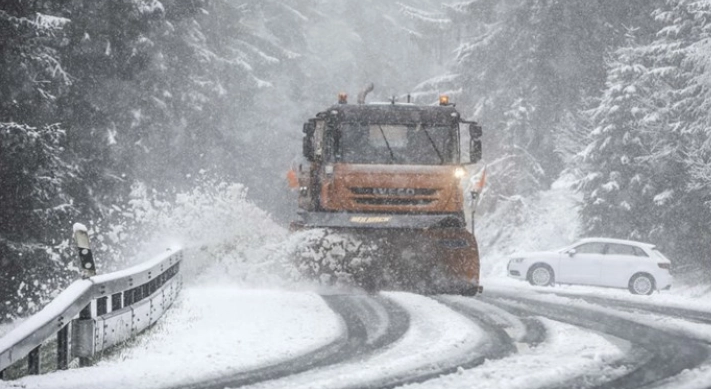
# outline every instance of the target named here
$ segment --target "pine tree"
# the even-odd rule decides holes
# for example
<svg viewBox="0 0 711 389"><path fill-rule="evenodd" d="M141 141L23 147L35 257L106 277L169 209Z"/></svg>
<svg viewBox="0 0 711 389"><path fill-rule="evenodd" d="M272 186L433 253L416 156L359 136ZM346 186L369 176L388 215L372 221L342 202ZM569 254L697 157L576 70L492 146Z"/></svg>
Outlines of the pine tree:
<svg viewBox="0 0 711 389"><path fill-rule="evenodd" d="M653 134L664 128L665 124L657 115L659 107L649 94L654 85L653 77L640 52L632 47L617 50L615 60L609 63L607 88L598 105L588 113L595 127L590 134L591 141L581 155L586 175L581 182L581 188L585 196L581 215L587 234L631 238L646 241L650 214L649 206L657 193L650 179L655 170L648 160L650 153L650 144Z"/></svg>
<svg viewBox="0 0 711 389"><path fill-rule="evenodd" d="M58 49L62 46L65 26L70 20L50 14L52 10L33 3L14 1L8 1L0 10L0 65L0 120L35 124L45 122L56 110L56 101L63 89L71 85L72 79L60 61Z"/></svg>
<svg viewBox="0 0 711 389"><path fill-rule="evenodd" d="M65 133L57 124L39 128L8 122L0 123L0 212L0 280L0 300L5 305L0 305L0 322L11 317L16 313L30 313L50 299L50 295L55 289L64 286L74 275L67 265L71 260L68 251L67 237L70 225L80 213L75 201L67 192L67 188L78 183L80 172L78 165L66 161L65 142Z"/></svg>
<svg viewBox="0 0 711 389"><path fill-rule="evenodd" d="M62 17L53 3L8 1L0 8L0 146L0 280L0 322L18 313L30 313L46 301L55 289L66 284L72 273L67 266L67 232L81 208L68 190L79 183L81 171L67 148L64 128L55 122L58 102L74 81L62 62L60 53L64 44L69 19Z"/></svg>
<svg viewBox="0 0 711 389"><path fill-rule="evenodd" d="M632 45L615 53L617 61L609 70L608 88L600 104L593 111L593 120L598 126L586 153L588 177L582 186L585 199L582 215L587 233L625 236L656 242L675 259L677 270L707 262L711 250L708 246L710 212L706 204L710 195L704 189L704 178L696 175L695 163L708 136L705 129L708 115L702 108L706 67L696 58L700 46L709 38L705 21L710 17L708 4L681 0L669 2L653 14L660 26L655 39L648 43ZM614 161L632 161L624 166L616 166Z"/></svg>
<svg viewBox="0 0 711 389"><path fill-rule="evenodd" d="M571 144L581 132L569 126L580 126L578 113L588 99L598 94L604 88L605 72L605 52L623 43L625 25L645 27L638 34L648 33L646 26L650 24L655 2L637 1L620 3L612 1L593 2L581 0L567 1L528 0L524 1L480 1L455 4L446 8L452 23L453 34L461 38L452 67L452 73L422 86L428 90L455 90L461 87L460 105L474 107L472 111L485 128L486 159L490 161L508 160L510 164L503 171L514 170L520 172L500 180L502 193L535 194L555 180L581 143Z"/></svg>

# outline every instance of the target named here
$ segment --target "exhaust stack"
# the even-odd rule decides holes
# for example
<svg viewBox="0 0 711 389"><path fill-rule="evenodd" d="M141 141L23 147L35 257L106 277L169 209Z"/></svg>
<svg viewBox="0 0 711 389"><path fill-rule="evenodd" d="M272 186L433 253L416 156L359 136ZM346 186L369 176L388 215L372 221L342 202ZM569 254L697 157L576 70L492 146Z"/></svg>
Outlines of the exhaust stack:
<svg viewBox="0 0 711 389"><path fill-rule="evenodd" d="M357 100L358 104L363 104L365 103L365 99L368 93L369 93L374 90L374 85L372 82L366 86L361 92L359 92Z"/></svg>

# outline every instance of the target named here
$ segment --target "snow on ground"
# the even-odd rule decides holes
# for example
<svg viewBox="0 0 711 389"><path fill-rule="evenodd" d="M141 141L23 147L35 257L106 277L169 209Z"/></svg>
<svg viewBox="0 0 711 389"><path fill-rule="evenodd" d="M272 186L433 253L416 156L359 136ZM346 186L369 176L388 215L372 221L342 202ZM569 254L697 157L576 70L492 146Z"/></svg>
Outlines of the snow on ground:
<svg viewBox="0 0 711 389"><path fill-rule="evenodd" d="M152 388L194 382L209 377L223 376L230 373L287 360L325 345L344 335L344 325L317 294L306 292L291 292L272 290L246 290L222 285L187 288L160 322L152 329L130 342L128 346L102 359L93 367L67 370L46 375L26 377L15 381L0 382L0 387L20 387L56 389L68 388Z"/></svg>
<svg viewBox="0 0 711 389"><path fill-rule="evenodd" d="M502 293L512 293L518 296L524 289L528 289L527 298L586 309L601 312L635 322L687 337L695 338L707 343L711 343L711 325L669 316L637 311L631 312L618 309L613 309L576 298L575 296L601 296L614 299L661 306L670 306L693 309L704 311L711 311L711 303L708 299L688 298L680 297L671 293L661 293L648 296L640 296L632 295L625 291L589 287L571 286L564 288L565 293L575 295L571 297L565 297L550 293L542 293L534 294L530 293L531 289L536 289L542 292L548 291L552 288L524 288L520 286L512 288L510 283L503 283L495 286L490 286L489 290ZM706 362L697 368L684 371L677 376L664 380L650 388L672 387L682 389L695 389L708 388L708 384L711 380L711 362Z"/></svg>
<svg viewBox="0 0 711 389"><path fill-rule="evenodd" d="M529 388L555 386L586 373L606 376L610 378L624 374L624 368L613 368L608 365L622 358L628 345L620 340L581 329L577 327L543 318L537 318L545 325L548 336L546 341L537 346L503 359L486 361L483 365L468 370L460 369L457 373L444 376L419 384L407 385L402 388L419 389L439 389L443 388L454 389L485 388L500 389Z"/></svg>
<svg viewBox="0 0 711 389"><path fill-rule="evenodd" d="M308 284L297 286L301 292L273 291L275 285L294 287L294 275L288 261L288 250L295 242L262 211L242 200L242 189L229 187L220 201L195 195L184 200L182 206L165 213L146 212L146 217L155 219L156 230L174 232L178 241L188 248L183 270L187 286L174 305L154 328L98 362L95 367L76 369L11 381L0 381L0 387L67 388L137 388L182 383L278 362L315 349L343 335L342 323ZM477 220L477 234L482 253L482 283L486 290L516 291L530 295L532 290L555 291L711 311L710 286L675 284L671 290L647 296L634 296L623 290L578 286L557 286L553 288L535 288L524 282L507 278L505 270L509 255L517 251L534 251L565 246L576 239L578 230L577 195L570 188L572 177L564 177L535 199L516 199L500 203L495 211ZM304 374L303 380L293 382L305 387L332 387L340 383L366 382L382 375L394 376L417 367L425 369L435 360L458 358L474 353L482 333L472 322L434 301L420 296L389 292L388 296L403 305L412 315L412 327L405 337L368 361L335 366ZM488 361L477 369L461 371L414 387L457 387L455 382L476 382L480 387L515 388L537 382L541 387L587 371L599 370L612 359L618 358L623 346L609 338L564 324L542 319L548 329L549 339L537 347L502 360ZM644 315L664 328L699 334L707 329L652 315ZM711 366L705 366L685 373L679 383L689 387L711 379ZM1 335L16 326L16 322L0 327ZM556 296L543 296L544 299L564 299Z"/></svg>
<svg viewBox="0 0 711 389"><path fill-rule="evenodd" d="M498 208L492 213L480 216L475 229L481 252L482 269L481 282L485 288L497 288L515 290L527 293L533 289L548 292L553 291L643 302L657 305L706 310L711 310L711 285L686 284L682 279L676 278L670 291L662 291L649 296L633 296L625 289L617 289L571 285L558 285L554 288L539 288L531 286L525 282L509 278L506 273L506 267L511 254L517 252L544 251L564 247L576 241L579 233L578 206L580 195L572 188L575 178L570 175L564 175L547 191L541 192L536 198L528 199L521 198L499 203Z"/></svg>
<svg viewBox="0 0 711 389"><path fill-rule="evenodd" d="M407 310L410 315L410 328L402 338L378 354L361 361L351 361L288 377L288 387L292 389L305 388L314 389L364 386L390 378L413 376L416 371L429 372L440 364L445 366L463 362L475 357L484 339L482 331L475 323L438 302L429 298L414 294L394 292L382 293L393 300ZM260 389L285 387L286 383L282 379L263 383L253 386Z"/></svg>
<svg viewBox="0 0 711 389"><path fill-rule="evenodd" d="M552 287L535 287L524 281L506 277L490 277L483 284L486 290L517 291L529 296L531 291L537 291L543 293L562 293L568 295L591 296L609 299L667 307L694 309L704 311L711 311L711 291L708 285L687 286L674 284L670 290L656 292L651 295L633 295L626 289L622 289L576 285L556 285Z"/></svg>
<svg viewBox="0 0 711 389"><path fill-rule="evenodd" d="M2 324L0 324L0 338L2 337L18 326L23 322L27 319L26 318L22 318L14 321L10 323Z"/></svg>
<svg viewBox="0 0 711 389"><path fill-rule="evenodd" d="M675 389L708 389L711 378L711 364L707 363L696 369L683 371L677 376L661 382L648 388L648 389L663 388L667 388L671 387Z"/></svg>
<svg viewBox="0 0 711 389"><path fill-rule="evenodd" d="M607 315L613 315L631 321L672 332L682 333L687 337L693 337L711 343L711 325L676 317L638 311L630 312L616 307L611 308L600 304L583 300L574 296L601 296L600 294L577 292L572 297L562 296L550 293L530 293L531 289L526 293L522 289L497 286L490 286L489 291L519 296L525 296L530 299L601 312ZM648 301L644 298L649 296L639 296L630 294L626 296L616 296L616 300L629 301L645 304L665 306L670 304ZM711 302L704 301L705 309L699 309L708 312ZM681 307L688 308L693 301L686 301ZM674 298L674 296L665 296L661 301L670 301L669 297ZM591 290L596 288L586 288Z"/></svg>
<svg viewBox="0 0 711 389"><path fill-rule="evenodd" d="M509 255L521 251L538 251L563 247L575 241L578 236L579 225L577 204L581 197L571 188L575 178L569 175L565 175L553 184L550 190L542 192L534 198L530 199L519 197L498 202L494 212L477 216L476 233L482 257L482 280L484 284L491 278L506 277L506 267Z"/></svg>

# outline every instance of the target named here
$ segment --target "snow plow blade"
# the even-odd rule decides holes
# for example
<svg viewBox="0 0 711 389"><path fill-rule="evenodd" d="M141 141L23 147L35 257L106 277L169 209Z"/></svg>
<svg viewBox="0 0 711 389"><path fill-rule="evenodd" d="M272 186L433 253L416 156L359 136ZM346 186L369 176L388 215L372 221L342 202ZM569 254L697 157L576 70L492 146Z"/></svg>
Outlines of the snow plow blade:
<svg viewBox="0 0 711 389"><path fill-rule="evenodd" d="M466 224L464 217L456 214L451 215L401 214L346 213L340 212L303 212L299 214L303 221L292 223L292 229L311 228L357 228L380 229L421 229L444 228L464 228Z"/></svg>
<svg viewBox="0 0 711 389"><path fill-rule="evenodd" d="M301 214L303 221L292 223L292 230L324 229L323 236L311 243L310 254L300 262L309 270L318 269L311 276L323 278L324 273L335 278L346 275L357 285L371 291L394 289L430 294L439 293L452 293L472 296L482 292L483 288L479 284L479 260L477 243L474 236L464 228L464 218L457 215L407 215L314 212Z"/></svg>

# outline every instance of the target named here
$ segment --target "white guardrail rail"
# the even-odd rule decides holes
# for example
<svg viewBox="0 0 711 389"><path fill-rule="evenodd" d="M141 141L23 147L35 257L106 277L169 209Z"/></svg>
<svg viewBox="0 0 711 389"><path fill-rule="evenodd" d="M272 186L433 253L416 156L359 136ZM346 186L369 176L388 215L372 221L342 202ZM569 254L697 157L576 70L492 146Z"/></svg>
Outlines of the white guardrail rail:
<svg viewBox="0 0 711 389"><path fill-rule="evenodd" d="M104 351L126 341L157 322L176 298L182 286L180 267L183 256L182 249L169 249L165 253L132 268L112 273L85 278L74 282L38 313L30 317L0 339L0 379L10 379L29 374L38 374L55 368L60 370L75 366L78 358L79 366L87 366Z"/></svg>

